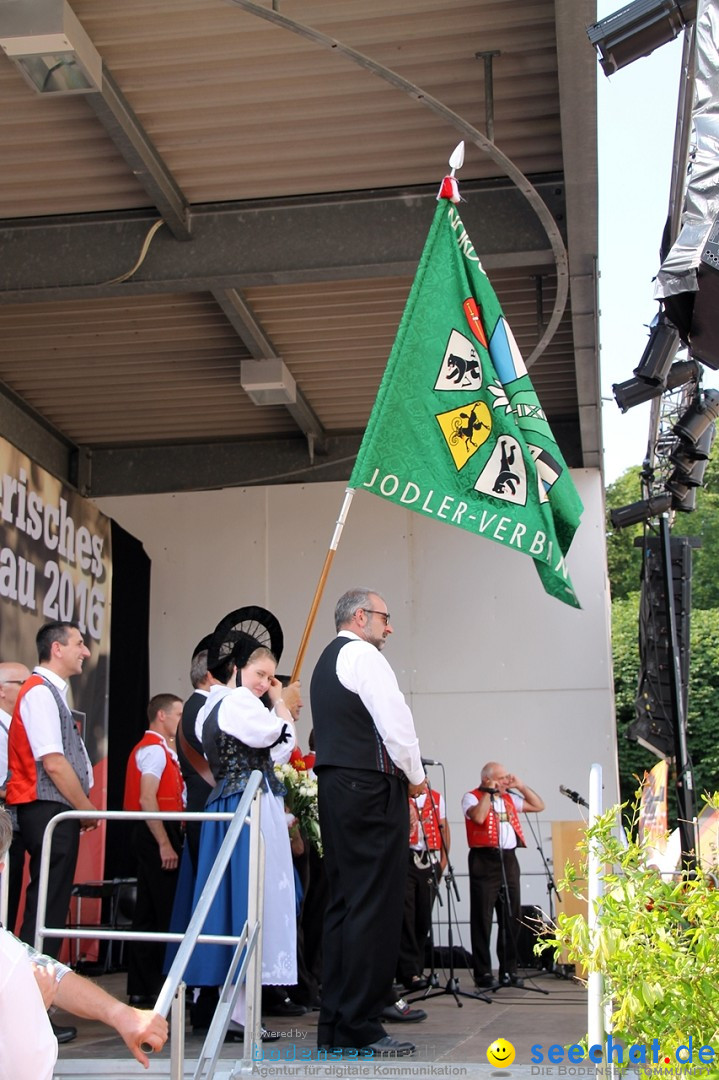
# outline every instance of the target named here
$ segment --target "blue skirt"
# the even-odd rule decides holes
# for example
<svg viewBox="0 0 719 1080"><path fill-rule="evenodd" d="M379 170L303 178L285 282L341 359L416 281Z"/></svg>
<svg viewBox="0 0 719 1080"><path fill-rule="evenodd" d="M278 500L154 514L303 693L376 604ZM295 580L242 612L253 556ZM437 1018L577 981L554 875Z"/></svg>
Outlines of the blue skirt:
<svg viewBox="0 0 719 1080"><path fill-rule="evenodd" d="M208 934L239 935L247 919L249 848L249 829L245 828L241 833L227 869L220 881L218 889L206 919L203 932ZM172 922L177 918L178 928L185 929L201 895L218 852L230 826L230 821L205 821L202 825L198 861L198 871L188 911L189 881L185 881L183 898L181 891L183 872L192 879L191 859L186 858L187 867L182 867ZM185 981L190 986L219 986L223 984L234 953L234 946L206 944L198 944L194 950L185 974ZM243 793L236 793L213 801L211 807L213 811L235 813Z"/></svg>

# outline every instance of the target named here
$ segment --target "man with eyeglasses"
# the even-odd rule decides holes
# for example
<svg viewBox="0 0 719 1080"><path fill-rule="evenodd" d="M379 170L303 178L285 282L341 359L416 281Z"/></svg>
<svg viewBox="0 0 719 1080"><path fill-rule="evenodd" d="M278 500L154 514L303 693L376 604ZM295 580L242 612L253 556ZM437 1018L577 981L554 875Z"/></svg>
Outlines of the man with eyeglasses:
<svg viewBox="0 0 719 1080"><path fill-rule="evenodd" d="M409 830L408 797L428 790L412 715L382 650L392 630L386 602L377 591L355 588L344 594L336 604L335 622L338 635L323 651L312 676L310 696L317 752L315 765L319 789L319 810L329 894L324 928L322 1002L318 1028L318 1047L363 1049L378 1057L411 1055L416 1047L388 1036L379 1018L391 1018L387 1011L399 949L407 868L406 849Z"/></svg>
<svg viewBox="0 0 719 1080"><path fill-rule="evenodd" d="M29 669L19 662L8 661L0 663L0 803L4 804L6 793L5 789L8 770L8 741L11 719L20 688L30 676ZM17 820L17 815L13 808L8 808L13 830L12 842L9 851L7 927L14 931L20 899L24 866L25 846L22 840Z"/></svg>

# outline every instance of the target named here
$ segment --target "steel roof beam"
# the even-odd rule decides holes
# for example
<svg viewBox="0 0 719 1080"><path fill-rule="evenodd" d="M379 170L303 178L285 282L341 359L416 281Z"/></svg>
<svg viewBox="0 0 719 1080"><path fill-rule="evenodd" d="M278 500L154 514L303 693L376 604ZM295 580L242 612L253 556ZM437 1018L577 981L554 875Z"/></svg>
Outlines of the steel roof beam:
<svg viewBox="0 0 719 1080"><path fill-rule="evenodd" d="M25 220L0 220L0 303L8 303L244 288L260 285L414 274L434 211L436 190L419 188L192 207L192 239L178 243L165 228L158 230L141 265L128 281L114 281L134 266L155 217L143 211ZM464 181L462 217L486 268L552 266L554 261L542 226L520 193L509 183ZM564 221L564 184L555 176L534 181L558 221Z"/></svg>

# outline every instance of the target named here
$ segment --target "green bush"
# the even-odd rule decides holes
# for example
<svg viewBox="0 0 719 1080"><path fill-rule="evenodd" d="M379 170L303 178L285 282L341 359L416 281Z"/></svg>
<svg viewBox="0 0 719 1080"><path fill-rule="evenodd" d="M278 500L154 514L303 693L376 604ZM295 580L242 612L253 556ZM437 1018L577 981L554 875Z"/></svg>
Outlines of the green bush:
<svg viewBox="0 0 719 1080"><path fill-rule="evenodd" d="M585 915L559 915L553 935L535 947L537 952L553 947L557 956L566 948L569 961L603 976L606 999L612 1001L612 1039L628 1045L650 1045L653 1039L660 1038L662 1053L672 1055L692 1037L694 1048L711 1044L718 1056L710 1075L718 1075L719 1061L719 890L716 876L707 873L679 874L667 881L645 863L645 850L633 839L625 846L616 829L624 806L609 809L588 828L583 846L583 865L578 871L568 867L560 888L582 897L586 882L588 845L593 844L605 869L604 895L598 903L596 928L591 935ZM719 794L707 801L719 807ZM633 815L636 822L638 801Z"/></svg>

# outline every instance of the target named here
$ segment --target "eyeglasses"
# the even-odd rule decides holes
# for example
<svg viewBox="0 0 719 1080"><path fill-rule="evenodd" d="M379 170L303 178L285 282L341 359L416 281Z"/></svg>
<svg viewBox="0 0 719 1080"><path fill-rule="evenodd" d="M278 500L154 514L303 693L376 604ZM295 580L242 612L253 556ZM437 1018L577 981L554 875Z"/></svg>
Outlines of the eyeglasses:
<svg viewBox="0 0 719 1080"><path fill-rule="evenodd" d="M372 614L376 614L383 618L385 626L389 625L390 617L389 612L384 612L373 609L362 609L365 613Z"/></svg>

